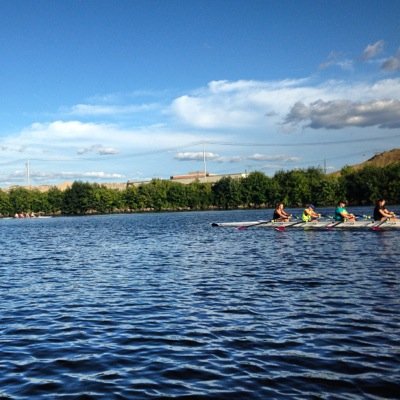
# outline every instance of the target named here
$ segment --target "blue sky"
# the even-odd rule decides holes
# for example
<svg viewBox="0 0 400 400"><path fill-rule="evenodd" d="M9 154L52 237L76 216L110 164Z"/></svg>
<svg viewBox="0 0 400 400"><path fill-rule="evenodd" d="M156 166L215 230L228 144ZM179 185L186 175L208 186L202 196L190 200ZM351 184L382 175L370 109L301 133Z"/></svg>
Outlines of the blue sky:
<svg viewBox="0 0 400 400"><path fill-rule="evenodd" d="M204 169L203 156L205 152L208 172L219 174L260 171L272 176L276 171L315 166L326 167L328 172L362 161L379 152L400 146L400 1L289 1L227 0L188 1L164 0L130 1L78 0L62 1L34 0L0 1L0 187L27 184L26 166L29 161L30 183L35 185L77 180L103 183L162 178Z"/></svg>

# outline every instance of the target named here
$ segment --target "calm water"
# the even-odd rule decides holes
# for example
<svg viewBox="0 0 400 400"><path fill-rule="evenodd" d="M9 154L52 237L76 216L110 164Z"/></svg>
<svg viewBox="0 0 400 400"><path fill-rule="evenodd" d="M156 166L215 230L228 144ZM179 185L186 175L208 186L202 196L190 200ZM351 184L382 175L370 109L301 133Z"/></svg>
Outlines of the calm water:
<svg viewBox="0 0 400 400"><path fill-rule="evenodd" d="M267 218L265 211L243 211L166 214L126 215L32 220L0 220L0 399L373 399L400 399L400 232L346 231L314 231L251 229L242 231L210 227L211 222Z"/></svg>

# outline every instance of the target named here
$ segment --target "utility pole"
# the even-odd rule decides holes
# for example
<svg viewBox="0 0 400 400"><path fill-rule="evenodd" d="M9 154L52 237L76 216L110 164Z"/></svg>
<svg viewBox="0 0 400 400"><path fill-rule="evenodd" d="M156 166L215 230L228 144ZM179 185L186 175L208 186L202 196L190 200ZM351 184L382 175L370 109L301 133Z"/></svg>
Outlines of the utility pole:
<svg viewBox="0 0 400 400"><path fill-rule="evenodd" d="M203 145L203 155L204 171L204 179L206 180L207 175L206 160L205 144L204 142Z"/></svg>
<svg viewBox="0 0 400 400"><path fill-rule="evenodd" d="M26 165L26 173L27 181L27 185L30 189L30 164L29 160L27 160Z"/></svg>

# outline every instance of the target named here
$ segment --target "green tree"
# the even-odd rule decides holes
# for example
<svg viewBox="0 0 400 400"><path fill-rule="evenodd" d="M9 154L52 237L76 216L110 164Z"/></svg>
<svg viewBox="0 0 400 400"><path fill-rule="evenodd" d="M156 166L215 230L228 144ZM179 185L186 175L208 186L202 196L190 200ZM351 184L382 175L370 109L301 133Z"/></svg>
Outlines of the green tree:
<svg viewBox="0 0 400 400"><path fill-rule="evenodd" d="M0 189L0 214L3 216L7 216L12 215L13 211L13 208L10 201L9 194Z"/></svg>
<svg viewBox="0 0 400 400"><path fill-rule="evenodd" d="M63 203L64 195L62 191L56 187L52 187L48 190L47 194L48 208L48 212L51 213L55 214L61 212L62 207Z"/></svg>
<svg viewBox="0 0 400 400"><path fill-rule="evenodd" d="M31 192L25 188L19 187L17 188L12 188L9 192L9 200L11 204L12 208L12 213L15 214L15 213L30 212L31 210Z"/></svg>
<svg viewBox="0 0 400 400"><path fill-rule="evenodd" d="M242 188L242 197L244 203L251 207L259 207L265 205L269 202L270 198L272 185L271 184L271 179L261 172L256 172L251 173L245 178L241 180Z"/></svg>
<svg viewBox="0 0 400 400"><path fill-rule="evenodd" d="M85 182L75 181L70 188L67 188L64 193L64 197L62 207L62 212L65 214L84 214L93 208L95 202L92 195L93 191L92 184Z"/></svg>
<svg viewBox="0 0 400 400"><path fill-rule="evenodd" d="M387 184L386 188L386 192L382 193L379 197L385 197L389 203L394 204L400 204L400 163L394 163L385 167L386 183Z"/></svg>
<svg viewBox="0 0 400 400"><path fill-rule="evenodd" d="M333 176L327 176L318 181L314 182L311 190L312 196L310 202L318 206L331 206L336 205L337 201L342 198L346 197L344 193L342 192L341 187L337 178Z"/></svg>
<svg viewBox="0 0 400 400"><path fill-rule="evenodd" d="M38 190L30 190L30 211L31 211L37 214L37 213L41 213L43 212L47 213L49 209L49 206L47 192L41 192Z"/></svg>
<svg viewBox="0 0 400 400"><path fill-rule="evenodd" d="M181 209L186 208L188 207L187 186L180 183L175 182L171 182L168 186L167 191L167 201L170 206L171 207L175 209Z"/></svg>
<svg viewBox="0 0 400 400"><path fill-rule="evenodd" d="M150 207L155 210L160 211L164 209L168 208L167 195L167 188L168 182L160 179L154 179L148 184L148 189L150 196Z"/></svg>
<svg viewBox="0 0 400 400"><path fill-rule="evenodd" d="M137 209L139 208L138 203L138 190L136 186L130 186L126 188L126 189L123 193L123 198L124 204L128 211L132 211Z"/></svg>
<svg viewBox="0 0 400 400"><path fill-rule="evenodd" d="M146 210L151 208L152 207L151 196L151 192L150 188L148 184L140 184L137 189L137 195L136 199L137 203L137 206L139 210Z"/></svg>
<svg viewBox="0 0 400 400"><path fill-rule="evenodd" d="M92 195L93 203L91 206L92 209L100 213L113 213L115 205L115 201L114 190L101 185L96 184L92 186Z"/></svg>
<svg viewBox="0 0 400 400"><path fill-rule="evenodd" d="M212 186L212 191L215 205L220 208L226 209L237 208L241 203L241 182L230 177L224 177L221 179Z"/></svg>
<svg viewBox="0 0 400 400"><path fill-rule="evenodd" d="M378 199L386 186L386 182L384 169L370 166L368 166L360 170L351 170L343 175L341 177L341 181L345 191L348 201L353 204L357 204L361 205L374 203L374 199Z"/></svg>

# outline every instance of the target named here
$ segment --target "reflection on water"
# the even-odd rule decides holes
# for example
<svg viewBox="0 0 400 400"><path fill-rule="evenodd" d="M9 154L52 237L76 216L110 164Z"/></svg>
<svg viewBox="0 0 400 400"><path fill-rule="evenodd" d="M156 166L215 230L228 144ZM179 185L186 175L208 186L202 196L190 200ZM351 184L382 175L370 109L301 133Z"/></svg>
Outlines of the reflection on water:
<svg viewBox="0 0 400 400"><path fill-rule="evenodd" d="M35 220L0 220L0 333L0 399L153 399L157 398L192 399L282 399L286 398L395 399L400 394L399 373L400 357L399 232L306 231L255 229L243 230L211 228L210 221L254 220L265 218L263 211L127 215Z"/></svg>

